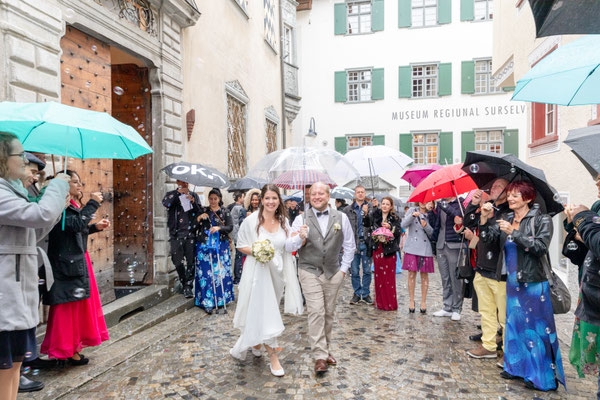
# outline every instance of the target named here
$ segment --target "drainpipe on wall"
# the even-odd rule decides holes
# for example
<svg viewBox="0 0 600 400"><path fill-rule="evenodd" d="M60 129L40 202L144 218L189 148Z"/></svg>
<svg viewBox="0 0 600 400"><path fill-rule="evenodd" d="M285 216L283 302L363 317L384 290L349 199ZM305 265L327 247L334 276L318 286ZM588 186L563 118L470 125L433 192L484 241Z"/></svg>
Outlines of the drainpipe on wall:
<svg viewBox="0 0 600 400"><path fill-rule="evenodd" d="M283 17L282 2L286 0L279 0L279 17L280 39L280 69L281 91L281 102L282 122L281 126L282 140L282 148L285 149L286 147L286 124L285 101L285 86L284 63L284 46L283 44L284 40Z"/></svg>

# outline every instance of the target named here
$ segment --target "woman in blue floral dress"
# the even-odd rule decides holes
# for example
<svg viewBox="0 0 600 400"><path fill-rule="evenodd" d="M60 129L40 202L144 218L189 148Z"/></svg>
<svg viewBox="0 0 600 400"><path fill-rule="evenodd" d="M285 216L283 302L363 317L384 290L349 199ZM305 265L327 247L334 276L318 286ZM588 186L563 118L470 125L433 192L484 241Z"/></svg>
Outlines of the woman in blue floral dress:
<svg viewBox="0 0 600 400"><path fill-rule="evenodd" d="M551 217L540 212L539 207L530 207L530 203L536 198L536 191L529 182L516 181L506 186L507 198L511 213L500 215L495 224L486 224L494 211L488 202L482 207L480 233L480 239L484 241L498 241L505 251L499 256L499 262L505 262L507 274L507 298L504 355L502 377L506 379L523 379L526 387L543 391L556 390L559 382L565 385L565 379L548 283L541 260L546 257L552 234L552 222Z"/></svg>
<svg viewBox="0 0 600 400"><path fill-rule="evenodd" d="M222 206L222 195L219 189L213 188L208 195L209 205L198 218L199 226L198 239L196 247L197 252L195 282L195 305L202 308L210 315L216 307L221 308L234 300L234 295L231 268L231 258L229 234L233 229L233 223L230 212Z"/></svg>

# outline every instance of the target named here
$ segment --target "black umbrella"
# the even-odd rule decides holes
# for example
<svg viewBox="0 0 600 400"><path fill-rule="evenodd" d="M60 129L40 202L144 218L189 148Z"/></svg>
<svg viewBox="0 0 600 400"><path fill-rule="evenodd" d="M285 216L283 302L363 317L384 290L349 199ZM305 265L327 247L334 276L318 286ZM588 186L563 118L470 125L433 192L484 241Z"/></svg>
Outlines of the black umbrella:
<svg viewBox="0 0 600 400"><path fill-rule="evenodd" d="M531 182L537 191L538 196L535 201L544 206L546 212L552 216L563 211L564 207L559 201L560 197L556 190L548 183L543 170L531 166L525 163L512 154L500 154L484 151L468 151L462 169L467 172L480 188L484 188L498 178L503 178L511 182L517 180L525 180Z"/></svg>
<svg viewBox="0 0 600 400"><path fill-rule="evenodd" d="M600 34L600 25L597 18L600 14L600 1L596 0L529 0L536 26L536 37L569 34Z"/></svg>
<svg viewBox="0 0 600 400"><path fill-rule="evenodd" d="M227 190L229 192L242 191L246 191L252 189L262 189L263 186L268 183L267 181L259 178L243 177L231 185Z"/></svg>
<svg viewBox="0 0 600 400"><path fill-rule="evenodd" d="M570 129L567 139L563 142L571 148L573 153L575 154L590 173L595 180L600 173L600 125L595 125L593 126L571 130Z"/></svg>
<svg viewBox="0 0 600 400"><path fill-rule="evenodd" d="M226 176L214 168L198 164L194 164L186 162L177 162L167 166L162 169L168 176L174 179L186 182L192 185L199 186L223 188L229 186L229 182Z"/></svg>

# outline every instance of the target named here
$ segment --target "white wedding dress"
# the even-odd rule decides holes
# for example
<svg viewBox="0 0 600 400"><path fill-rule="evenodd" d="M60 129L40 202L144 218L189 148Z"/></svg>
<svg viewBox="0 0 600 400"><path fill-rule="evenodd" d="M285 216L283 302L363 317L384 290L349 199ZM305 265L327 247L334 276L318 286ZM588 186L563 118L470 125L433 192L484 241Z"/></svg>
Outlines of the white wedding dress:
<svg viewBox="0 0 600 400"><path fill-rule="evenodd" d="M254 242L267 239L271 241L275 250L275 257L267 263L260 263L251 255L246 257L239 287L238 300L234 317L234 327L240 329L240 336L235 345L230 351L231 355L238 359L244 359L249 348L259 344L266 344L272 347L277 347L277 338L284 331L284 327L279 307L282 296L285 294L284 312L298 315L303 312L302 297L296 271L295 259L290 253L285 251L285 243L288 236L283 228L279 227L278 231L271 233L261 227L258 234L256 230L258 222L258 213L253 213L245 219L240 227L237 244L238 248L251 247ZM286 220L287 231L290 232L290 227Z"/></svg>

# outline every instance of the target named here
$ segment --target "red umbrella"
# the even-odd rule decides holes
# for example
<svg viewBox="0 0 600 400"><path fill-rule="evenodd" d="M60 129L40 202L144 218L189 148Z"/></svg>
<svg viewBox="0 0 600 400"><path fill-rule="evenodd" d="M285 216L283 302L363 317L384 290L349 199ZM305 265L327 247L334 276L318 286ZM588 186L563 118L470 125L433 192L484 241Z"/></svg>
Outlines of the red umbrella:
<svg viewBox="0 0 600 400"><path fill-rule="evenodd" d="M291 170L283 173L271 182L280 188L289 189L301 189L307 185L311 185L317 182L322 182L330 186L330 188L334 188L336 184L326 173L310 170Z"/></svg>
<svg viewBox="0 0 600 400"><path fill-rule="evenodd" d="M410 202L426 202L438 199L458 196L458 194L467 192L478 188L476 184L470 176L460 168L464 165L461 163L444 167L432 173L428 176L416 187L408 200Z"/></svg>

